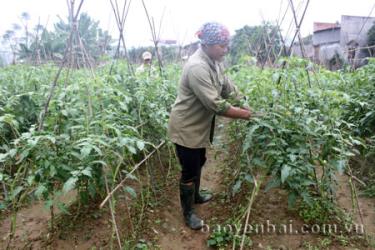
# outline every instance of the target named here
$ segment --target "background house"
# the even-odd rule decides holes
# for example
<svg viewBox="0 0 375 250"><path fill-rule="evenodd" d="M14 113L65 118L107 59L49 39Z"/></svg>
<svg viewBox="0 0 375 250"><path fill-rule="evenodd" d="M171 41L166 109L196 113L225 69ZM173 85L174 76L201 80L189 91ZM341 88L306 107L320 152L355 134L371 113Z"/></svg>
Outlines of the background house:
<svg viewBox="0 0 375 250"><path fill-rule="evenodd" d="M322 64L333 70L340 68L344 62L351 64L353 67L357 67L365 63L365 58L369 56L367 46L367 34L369 29L374 25L375 17L367 17L343 15L341 18L341 23L328 23L316 22L314 23L312 40L305 43L304 41L305 50L310 52L306 56L314 61L314 62ZM294 43L292 50L295 55L302 56L298 43ZM311 55L311 46L313 49L313 55Z"/></svg>

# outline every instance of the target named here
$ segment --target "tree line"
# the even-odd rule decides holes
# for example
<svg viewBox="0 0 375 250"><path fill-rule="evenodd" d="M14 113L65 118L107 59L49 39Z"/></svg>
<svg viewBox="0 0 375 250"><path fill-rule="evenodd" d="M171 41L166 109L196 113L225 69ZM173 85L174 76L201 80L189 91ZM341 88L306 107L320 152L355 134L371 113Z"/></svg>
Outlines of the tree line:
<svg viewBox="0 0 375 250"><path fill-rule="evenodd" d="M20 16L20 23L16 23L2 34L1 42L8 49L12 64L20 63L39 64L49 62L58 62L62 60L66 49L68 39L75 24L79 35L71 37L73 46L71 53L77 58L73 67L79 68L85 65L83 52L86 56L93 65L98 65L116 56L116 42L107 31L100 28L99 21L95 20L86 13L80 14L77 24L73 23L73 19L68 17L64 18L59 17L59 21L53 24L53 30L48 30L45 26L39 23L33 27L30 26L30 16L27 12L23 12ZM231 40L230 51L227 60L229 64L234 65L245 61L263 66L267 64L272 66L279 57L287 55L287 50L279 26L273 24L266 21L260 25L250 26L246 25L236 31ZM190 55L197 47L191 50L192 45L173 45L167 46L159 45L158 49L163 61L168 63L180 61ZM128 57L131 63L141 63L141 54L146 50L155 55L155 47L151 46L131 48L128 51ZM374 52L375 40L375 26L374 24L368 33L368 45ZM120 51L118 57L124 57L124 51ZM4 58L0 58L0 65L4 65Z"/></svg>

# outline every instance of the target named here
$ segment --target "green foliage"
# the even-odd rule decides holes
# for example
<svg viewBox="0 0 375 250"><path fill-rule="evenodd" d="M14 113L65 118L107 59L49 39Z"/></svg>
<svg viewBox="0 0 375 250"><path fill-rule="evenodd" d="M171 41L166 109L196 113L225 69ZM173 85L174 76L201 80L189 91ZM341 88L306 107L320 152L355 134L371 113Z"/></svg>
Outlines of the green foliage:
<svg viewBox="0 0 375 250"><path fill-rule="evenodd" d="M211 247L216 247L220 248L221 247L225 247L230 243L232 239L232 235L225 231L214 231L210 236L210 237L207 242L207 245Z"/></svg>
<svg viewBox="0 0 375 250"><path fill-rule="evenodd" d="M281 47L281 42L278 30L278 27L268 23L265 23L259 26L247 26L247 25L240 29L236 30L231 43L230 54L232 64L236 64L240 61L238 60L245 55L249 55L255 57L259 63L265 63L269 58L273 62L277 57L280 51Z"/></svg>
<svg viewBox="0 0 375 250"><path fill-rule="evenodd" d="M355 134L368 137L375 134L375 76L374 78L375 70L375 62L373 58L369 63L369 64L361 68L356 71L351 75L344 75L344 83L341 89L351 96L350 102L345 105L344 119L354 124L354 130Z"/></svg>
<svg viewBox="0 0 375 250"><path fill-rule="evenodd" d="M241 151L235 183L233 190L240 191L242 180L251 180L250 176L258 172L269 173L271 177L266 186L266 191L277 186L288 190L288 203L291 208L299 201L311 210L306 210L305 217L323 216L322 220L328 219L322 211L333 201L336 184L335 173L345 171L350 158L361 153L356 148L364 146L364 140L352 131L354 127L362 131L372 130L371 109L360 112L345 108L355 103L359 104L355 97L360 93L371 95L372 77L372 62L365 68L353 73L330 72L296 58L288 59L287 70L275 69L262 70L247 65L237 66L233 77L248 100L248 104L253 110L262 112L262 116L252 118L248 123L240 122L233 123L232 128L234 132L232 136L233 141L241 142ZM310 74L311 88L309 84L303 64L314 68L315 74ZM361 116L359 120L350 116ZM280 76L282 82L276 84ZM369 102L373 99L366 97Z"/></svg>
<svg viewBox="0 0 375 250"><path fill-rule="evenodd" d="M146 241L142 239L141 240L140 239L136 245L135 245L134 249L137 250L148 250L149 248Z"/></svg>
<svg viewBox="0 0 375 250"><path fill-rule="evenodd" d="M0 73L0 104L0 147L0 176L5 188L10 191L10 195L0 205L4 208L25 194L31 193L36 198L51 201L55 195L76 190L82 203L105 193L104 176L109 180L111 185L116 183L120 176L128 173L130 167L143 158L145 153L153 149L154 145L165 139L169 109L175 98L178 68L166 68L167 80L156 77L141 76L134 78L127 73L126 64L120 63L113 68L113 75L108 75L109 67L100 68L93 78L87 70L71 71L69 80L60 79L49 107L49 112L44 123L44 131L37 131L39 115L43 108L50 87L49 85L57 70L55 67L46 65L42 67L18 66L4 68ZM125 191L133 198L137 197L135 191L130 187L125 187ZM67 75L65 70L61 75Z"/></svg>
<svg viewBox="0 0 375 250"><path fill-rule="evenodd" d="M300 208L299 206L299 214L304 221L308 223L322 224L330 220L331 216L334 214L335 208L331 202L327 200L316 198L309 204L303 203L302 204Z"/></svg>
<svg viewBox="0 0 375 250"><path fill-rule="evenodd" d="M70 20L65 21L61 17L58 23L54 23L54 31L49 31L41 25L36 25L32 30L25 30L25 34L20 35L18 31L21 27L14 28L13 30L8 30L3 36L3 41L9 45L14 55L13 61L15 62L16 57L27 62L58 61L62 59L66 48L66 44L69 38L73 25ZM76 61L74 66L78 68L84 65L82 45L83 44L85 48L85 52L90 59L96 61L100 59L103 55L108 54L111 50L111 37L107 31L103 31L99 26L99 22L94 20L86 13L81 13L78 19L78 25L77 27L80 38L75 34L72 38L73 50L72 52L77 61ZM27 20L30 18L27 13L23 13L22 16L23 23L27 24Z"/></svg>
<svg viewBox="0 0 375 250"><path fill-rule="evenodd" d="M216 249L226 249L226 248L230 243L234 241L237 246L240 246L242 238L242 235L236 235L232 232L229 230L214 230L210 235L209 239L207 240L207 244L209 247L213 247ZM252 246L252 242L250 238L247 236L245 236L244 246Z"/></svg>
<svg viewBox="0 0 375 250"><path fill-rule="evenodd" d="M78 24L78 30L81 39L89 56L95 59L102 55L110 50L110 46L111 38L107 31L103 31L99 26L99 21L94 21L87 13L83 13L79 15ZM62 19L54 25L55 29L54 34L56 41L61 43L56 46L57 51L54 52L63 55L65 48L65 44L69 37L72 27L72 23L69 21L67 22ZM76 49L77 56L82 56L81 53L83 53L80 48L78 40L73 37L73 44L75 45Z"/></svg>

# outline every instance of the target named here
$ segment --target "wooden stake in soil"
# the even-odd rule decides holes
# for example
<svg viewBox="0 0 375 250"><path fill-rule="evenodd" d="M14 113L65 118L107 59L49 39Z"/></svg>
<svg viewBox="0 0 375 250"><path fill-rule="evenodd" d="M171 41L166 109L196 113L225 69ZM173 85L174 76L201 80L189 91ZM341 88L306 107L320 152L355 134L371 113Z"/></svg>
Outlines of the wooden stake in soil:
<svg viewBox="0 0 375 250"><path fill-rule="evenodd" d="M291 45L293 44L298 34L299 34L299 30L304 19L306 11L307 11L309 4L310 1L308 0L308 1L305 6L302 16L298 24L297 29L295 33L291 42ZM281 80L282 74L280 74L277 81L277 85L279 85ZM281 67L282 69L283 70L284 70L286 65L286 61L284 60ZM287 56L290 56L290 51L291 53L292 46L291 46L290 46L288 51Z"/></svg>
<svg viewBox="0 0 375 250"><path fill-rule="evenodd" d="M71 31L68 39L66 45L66 47L62 61L58 71L50 87L50 89L44 108L40 114L38 129L38 131L42 131L43 130L43 126L44 120L48 112L49 105L57 85L57 82L61 73L63 68L67 62L68 60L68 51L71 55L72 47L72 42L74 29L71 29ZM71 24L77 23L77 19L81 9L84 0L81 0L81 1L77 10L74 16L73 15L73 8L75 0L71 0L68 4L69 14L73 19L73 23Z"/></svg>
<svg viewBox="0 0 375 250"><path fill-rule="evenodd" d="M113 226L116 234L117 242L118 240L119 249L122 249L121 241L117 225L115 217L115 213L112 201L110 199L109 202L109 206L111 214ZM108 182L105 173L104 175L105 183L107 192L109 192Z"/></svg>
<svg viewBox="0 0 375 250"><path fill-rule="evenodd" d="M99 207L102 208L109 199L109 198L113 196L113 195L120 187L124 185L125 182L132 173L133 173L142 165L158 150L165 144L165 141L162 141L157 147L140 162L135 166L134 167L119 184L110 192L109 191L107 196L100 205Z"/></svg>
<svg viewBox="0 0 375 250"><path fill-rule="evenodd" d="M251 211L255 198L259 191L261 182L260 181L258 185L257 179L261 179L262 178L258 178L258 176L254 177L253 178L254 182L254 186L252 191L249 203L246 214L246 218L245 222L244 231L242 235L241 245L240 246L240 250L242 250L244 246L246 234L246 229L248 225ZM235 248L236 243L234 239L233 243L233 247L232 249L234 250Z"/></svg>
<svg viewBox="0 0 375 250"><path fill-rule="evenodd" d="M363 230L364 236L365 236L365 240L368 241L368 239L365 227L363 216L360 206L358 198L358 195L357 190L354 183L353 184L351 174L352 172L350 166L348 166L348 171L350 175L349 179L349 183L356 202L356 204L360 218Z"/></svg>

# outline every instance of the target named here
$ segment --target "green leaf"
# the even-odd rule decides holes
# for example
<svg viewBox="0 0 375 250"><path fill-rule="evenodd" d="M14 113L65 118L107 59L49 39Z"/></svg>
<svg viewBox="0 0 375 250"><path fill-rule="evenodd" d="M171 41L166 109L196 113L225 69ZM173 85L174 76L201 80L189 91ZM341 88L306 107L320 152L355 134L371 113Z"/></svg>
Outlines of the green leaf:
<svg viewBox="0 0 375 250"><path fill-rule="evenodd" d="M86 169L82 170L82 174L88 176L88 177L92 177L91 171L92 169L88 167L89 168L84 168Z"/></svg>
<svg viewBox="0 0 375 250"><path fill-rule="evenodd" d="M126 146L128 149L132 154L136 154L136 150L133 146L129 145L126 145Z"/></svg>
<svg viewBox="0 0 375 250"><path fill-rule="evenodd" d="M49 140L52 144L56 144L56 138L52 136L45 136L44 138Z"/></svg>
<svg viewBox="0 0 375 250"><path fill-rule="evenodd" d="M128 171L122 170L122 172L126 174L126 178L128 178L132 180L138 180L138 178L134 175L130 173L126 172Z"/></svg>
<svg viewBox="0 0 375 250"><path fill-rule="evenodd" d="M356 156L355 155L355 154L351 152L347 151L343 153L345 154L343 155L350 157Z"/></svg>
<svg viewBox="0 0 375 250"><path fill-rule="evenodd" d="M69 154L75 157L80 160L84 159L83 158L82 155L77 153L78 152L71 151L73 152L69 152Z"/></svg>
<svg viewBox="0 0 375 250"><path fill-rule="evenodd" d="M250 183L254 183L254 179L253 176L252 176L248 174L246 174L244 179L248 182Z"/></svg>
<svg viewBox="0 0 375 250"><path fill-rule="evenodd" d="M124 191L128 193L134 198L138 197L137 196L136 192L135 191L132 187L128 186L126 186L125 188L124 186Z"/></svg>
<svg viewBox="0 0 375 250"><path fill-rule="evenodd" d="M99 160L95 161L93 161L92 164L100 164L105 167L107 166L107 163L103 161Z"/></svg>
<svg viewBox="0 0 375 250"><path fill-rule="evenodd" d="M142 141L137 141L136 143L137 147L139 150L143 150L145 146L145 143Z"/></svg>
<svg viewBox="0 0 375 250"><path fill-rule="evenodd" d="M66 203L61 202L57 202L57 206L60 210L62 212L65 214L69 214L70 216L70 214L66 205L64 204Z"/></svg>
<svg viewBox="0 0 375 250"><path fill-rule="evenodd" d="M5 162L6 159L8 155L8 153L2 154L4 153L0 153L0 162Z"/></svg>
<svg viewBox="0 0 375 250"><path fill-rule="evenodd" d="M13 149L9 150L8 154L12 157L14 157L16 155L17 151L17 149Z"/></svg>
<svg viewBox="0 0 375 250"><path fill-rule="evenodd" d="M297 158L298 157L294 154L290 154L288 155L290 160L292 161L290 162L295 162Z"/></svg>
<svg viewBox="0 0 375 250"><path fill-rule="evenodd" d="M80 150L81 152L82 158L83 158L87 157L90 153L92 149L92 147L90 146L85 146Z"/></svg>
<svg viewBox="0 0 375 250"><path fill-rule="evenodd" d="M41 199L43 195L47 190L47 188L42 184L38 186L35 192L36 197L39 199Z"/></svg>
<svg viewBox="0 0 375 250"><path fill-rule="evenodd" d="M23 161L29 154L29 150L27 149L21 152L23 153L20 154L20 158L19 159L15 164L17 165Z"/></svg>
<svg viewBox="0 0 375 250"><path fill-rule="evenodd" d="M215 246L216 245L216 241L213 239L209 239L207 242L208 246Z"/></svg>
<svg viewBox="0 0 375 250"><path fill-rule="evenodd" d="M356 145L363 145L363 143L361 141L354 139L353 138L351 142Z"/></svg>
<svg viewBox="0 0 375 250"><path fill-rule="evenodd" d="M91 182L90 182L88 186L88 190L90 197L94 198L97 192L96 189L96 185Z"/></svg>
<svg viewBox="0 0 375 250"><path fill-rule="evenodd" d="M120 147L127 145L129 142L130 141L129 138L123 137L122 136L119 140L119 146L122 146Z"/></svg>
<svg viewBox="0 0 375 250"><path fill-rule="evenodd" d="M237 180L235 184L232 188L232 192L235 194L239 192L242 184L242 180Z"/></svg>
<svg viewBox="0 0 375 250"><path fill-rule="evenodd" d="M18 186L12 191L11 195L11 199L12 199L16 198L19 193L23 190L23 187L22 186Z"/></svg>
<svg viewBox="0 0 375 250"><path fill-rule="evenodd" d="M276 178L278 179L275 178L273 179L271 179L267 184L265 188L265 192L267 192L271 189L273 188L280 187L280 179Z"/></svg>
<svg viewBox="0 0 375 250"><path fill-rule="evenodd" d="M44 204L44 205L46 209L50 209L51 207L52 205L53 207L53 200L49 199L50 200L46 200Z"/></svg>
<svg viewBox="0 0 375 250"><path fill-rule="evenodd" d="M65 192L66 193L75 188L76 183L78 179L77 177L70 177L64 184L63 188L63 192Z"/></svg>
<svg viewBox="0 0 375 250"><path fill-rule="evenodd" d="M99 147L98 147L94 145L93 144L93 148L98 154L99 155L101 156L102 154L102 152Z"/></svg>
<svg viewBox="0 0 375 250"><path fill-rule="evenodd" d="M281 172L281 183L284 183L287 178L290 174L290 170L291 170L290 166L285 164L286 165L283 165Z"/></svg>

